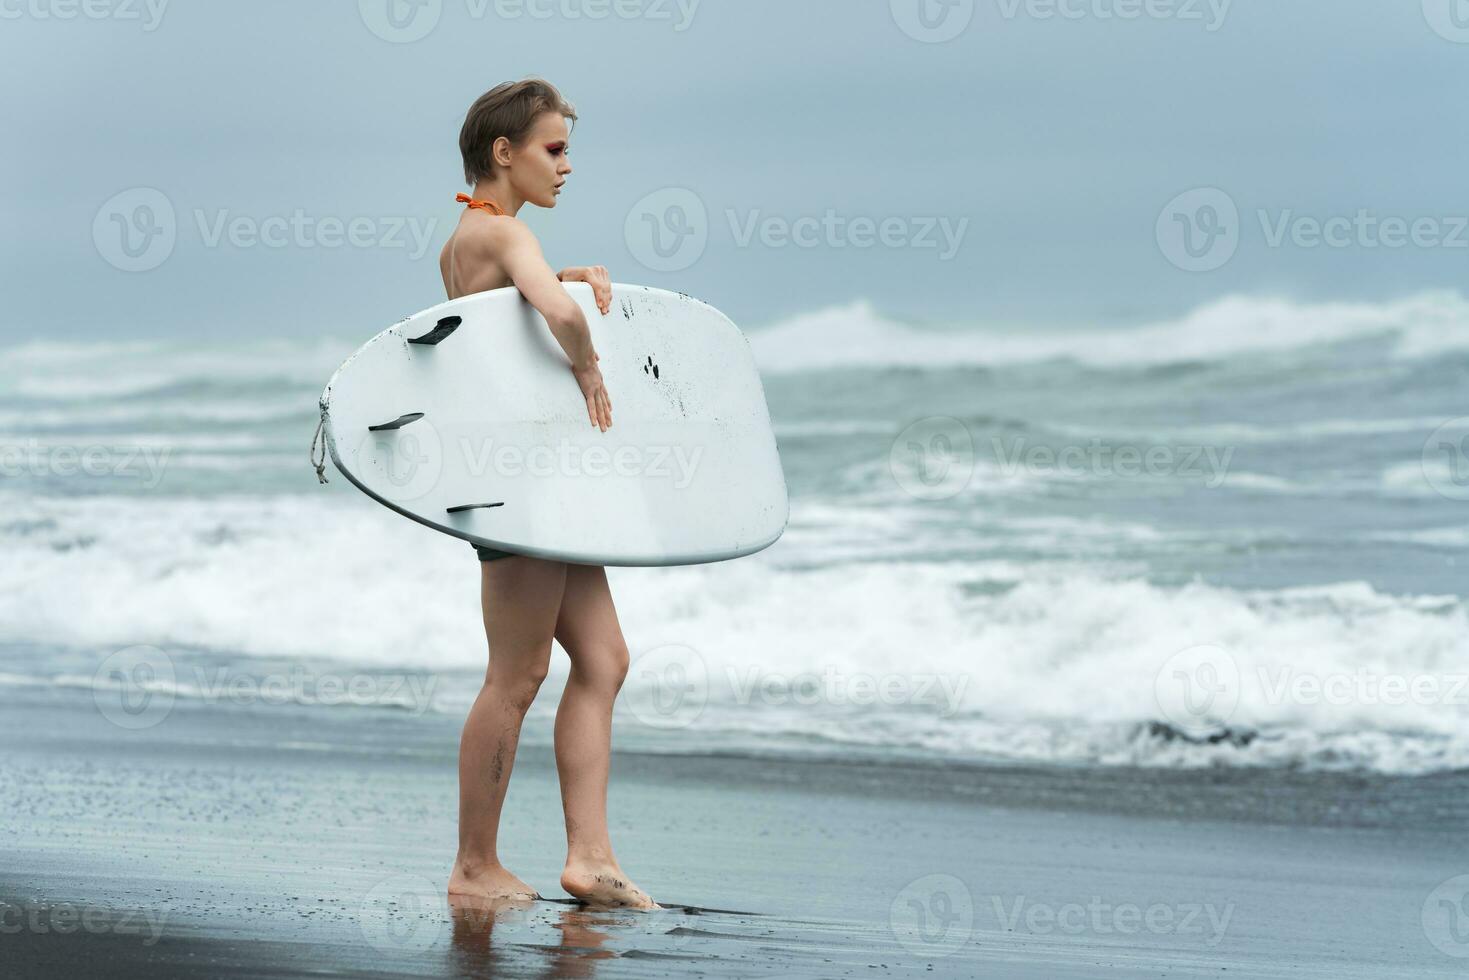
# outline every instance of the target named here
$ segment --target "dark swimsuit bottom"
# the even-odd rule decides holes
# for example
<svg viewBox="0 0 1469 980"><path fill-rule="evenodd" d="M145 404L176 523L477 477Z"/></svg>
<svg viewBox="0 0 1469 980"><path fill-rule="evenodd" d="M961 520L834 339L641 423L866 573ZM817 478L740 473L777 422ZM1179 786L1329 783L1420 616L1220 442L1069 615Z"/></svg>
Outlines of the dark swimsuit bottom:
<svg viewBox="0 0 1469 980"><path fill-rule="evenodd" d="M475 545L474 549L480 561L490 561L504 558L513 557L513 553L505 552L481 546Z"/></svg>

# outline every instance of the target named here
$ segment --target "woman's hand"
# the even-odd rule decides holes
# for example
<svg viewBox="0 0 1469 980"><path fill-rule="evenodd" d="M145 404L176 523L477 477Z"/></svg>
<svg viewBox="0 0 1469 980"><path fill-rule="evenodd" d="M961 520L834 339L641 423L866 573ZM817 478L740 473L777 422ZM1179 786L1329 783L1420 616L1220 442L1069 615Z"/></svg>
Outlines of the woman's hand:
<svg viewBox="0 0 1469 980"><path fill-rule="evenodd" d="M601 313L605 315L610 312L611 300L611 286L609 274L605 266L598 265L589 267L571 267L558 272L558 279L563 282L579 281L588 283L592 286L596 303Z"/></svg>
<svg viewBox="0 0 1469 980"><path fill-rule="evenodd" d="M606 431L612 424L610 399L607 394L600 370L596 363L600 359L600 355L593 351L593 361L589 366L582 368L573 367L573 373L586 401L590 421L602 431Z"/></svg>
<svg viewBox="0 0 1469 980"><path fill-rule="evenodd" d="M597 362L601 357L593 349L591 363L579 367L574 361L572 371L586 400L590 421L602 431L606 431L612 424L610 401ZM596 303L601 313L605 316L611 309L611 285L607 269L603 266L570 267L557 272L557 279L563 283L576 281L585 282L592 286Z"/></svg>

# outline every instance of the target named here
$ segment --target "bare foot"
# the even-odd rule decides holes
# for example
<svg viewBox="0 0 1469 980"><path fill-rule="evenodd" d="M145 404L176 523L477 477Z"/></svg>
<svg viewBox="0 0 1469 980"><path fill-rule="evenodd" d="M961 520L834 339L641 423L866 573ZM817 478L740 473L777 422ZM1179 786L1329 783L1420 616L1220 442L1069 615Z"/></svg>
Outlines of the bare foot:
<svg viewBox="0 0 1469 980"><path fill-rule="evenodd" d="M662 909L644 892L633 884L616 864L577 864L567 864L561 876L560 883L568 893L592 906L602 908L626 908L644 910Z"/></svg>
<svg viewBox="0 0 1469 980"><path fill-rule="evenodd" d="M448 883L448 894L487 899L539 899L539 894L530 886L501 865L473 865L457 860Z"/></svg>

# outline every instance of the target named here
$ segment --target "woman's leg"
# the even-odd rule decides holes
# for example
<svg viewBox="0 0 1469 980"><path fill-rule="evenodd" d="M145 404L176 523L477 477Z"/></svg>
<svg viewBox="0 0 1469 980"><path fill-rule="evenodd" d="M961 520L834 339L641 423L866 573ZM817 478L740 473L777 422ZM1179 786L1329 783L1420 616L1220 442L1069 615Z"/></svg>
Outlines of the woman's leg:
<svg viewBox="0 0 1469 980"><path fill-rule="evenodd" d="M448 887L449 893L495 897L535 894L535 890L504 868L499 861L496 844L501 810L516 752L521 724L546 674L568 566L561 562L520 556L482 562L482 608L490 657L484 684L470 710L461 737L459 768L460 788L459 849Z"/></svg>
<svg viewBox="0 0 1469 980"><path fill-rule="evenodd" d="M656 904L624 875L613 853L607 828L606 797L610 761L611 723L614 703L627 671L629 659L603 566L567 565L565 588L554 635L570 656L570 673L556 716L555 749L566 820L568 857L560 882L567 892L592 904L610 907L657 908Z"/></svg>

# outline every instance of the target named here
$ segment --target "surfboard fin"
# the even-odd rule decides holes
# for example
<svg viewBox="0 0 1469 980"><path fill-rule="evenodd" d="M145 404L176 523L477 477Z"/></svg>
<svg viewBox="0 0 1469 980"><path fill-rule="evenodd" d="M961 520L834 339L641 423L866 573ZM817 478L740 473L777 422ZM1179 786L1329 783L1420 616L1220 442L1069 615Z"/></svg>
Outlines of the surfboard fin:
<svg viewBox="0 0 1469 980"><path fill-rule="evenodd" d="M424 413L420 412L416 412L403 415L390 422L373 425L368 426L369 431L393 430L401 428L424 417Z"/></svg>
<svg viewBox="0 0 1469 980"><path fill-rule="evenodd" d="M461 324L463 319L459 316L455 315L440 319L433 329L418 338L410 338L408 342L413 344L430 345L436 345L453 333Z"/></svg>
<svg viewBox="0 0 1469 980"><path fill-rule="evenodd" d="M447 508L447 512L452 514L477 509L504 506L504 501L499 502L459 505Z"/></svg>

